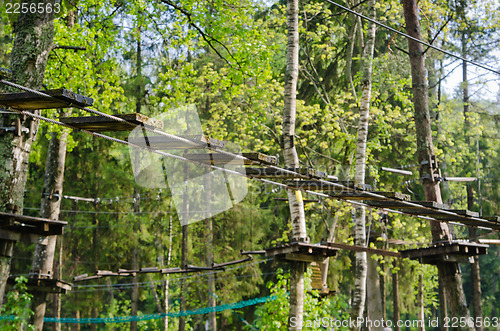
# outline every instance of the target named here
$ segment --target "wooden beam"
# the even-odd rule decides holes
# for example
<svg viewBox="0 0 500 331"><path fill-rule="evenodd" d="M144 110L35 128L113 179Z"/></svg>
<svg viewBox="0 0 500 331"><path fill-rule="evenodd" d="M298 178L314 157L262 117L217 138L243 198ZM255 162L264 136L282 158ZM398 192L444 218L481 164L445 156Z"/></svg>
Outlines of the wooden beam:
<svg viewBox="0 0 500 331"><path fill-rule="evenodd" d="M433 214L443 209L449 209L449 206L431 201L408 201L418 206L411 206L401 202L396 201L392 201L386 200L388 201L366 201L365 203L371 206L386 208L400 209L412 211L412 213L418 214L420 213L429 214ZM436 209L435 211L431 210L421 209L422 207L426 207Z"/></svg>
<svg viewBox="0 0 500 331"><path fill-rule="evenodd" d="M226 143L222 141L201 134L199 135L183 135L177 136L190 141L192 143L185 142L180 140L167 137L163 136L150 136L131 139L127 140L131 143L136 144L143 146L146 145L152 148L157 150L180 149L190 149L217 148L224 148Z"/></svg>
<svg viewBox="0 0 500 331"><path fill-rule="evenodd" d="M445 181L449 181L466 182L472 182L477 180L477 178L471 177L443 177L443 180Z"/></svg>
<svg viewBox="0 0 500 331"><path fill-rule="evenodd" d="M478 242L482 244L495 245L500 245L500 239L478 239Z"/></svg>
<svg viewBox="0 0 500 331"><path fill-rule="evenodd" d="M353 251L366 252L369 254L375 254L385 256L401 257L401 253L382 249L378 249L369 247L358 246L341 243L337 243L328 242L326 245L337 248L347 250Z"/></svg>
<svg viewBox="0 0 500 331"><path fill-rule="evenodd" d="M229 155L217 153L194 153L184 155L185 158L193 161L205 164L211 165L222 166L227 164L230 165L239 165L243 163L245 165L254 165L262 163L273 164L275 161L277 164L277 158L259 153L242 153L242 156L246 158L245 160L240 159L236 158L232 155Z"/></svg>
<svg viewBox="0 0 500 331"><path fill-rule="evenodd" d="M326 173L310 168L287 168L283 169L265 168L244 168L245 174L257 178L287 179L299 179L304 177L302 176L306 176L318 178L324 178L328 175ZM291 171L297 173L295 174L289 172Z"/></svg>
<svg viewBox="0 0 500 331"><path fill-rule="evenodd" d="M311 263L313 262L318 263L323 263L327 257L314 255L295 253L287 253L283 255L285 256L279 257L281 258L288 261L295 261Z"/></svg>
<svg viewBox="0 0 500 331"><path fill-rule="evenodd" d="M374 197L364 192L348 191L347 192L337 193L333 194L332 197L341 199L358 200L366 200L364 201L373 200L380 200L384 201L388 199L388 198L401 200L404 201L409 201L410 197L409 195L397 192L382 192L376 191L372 193L384 196L382 197Z"/></svg>
<svg viewBox="0 0 500 331"><path fill-rule="evenodd" d="M113 131L130 131L140 125L143 125L152 128L156 128L163 129L163 122L157 119L153 119L138 113L133 113L131 114L113 114L117 117L127 121L128 122L121 122L102 116L95 116L73 117L62 118L60 122L82 129L94 132Z"/></svg>
<svg viewBox="0 0 500 331"><path fill-rule="evenodd" d="M384 171L395 173L403 175L413 175L413 172L405 170L392 168L385 167L381 167L381 170Z"/></svg>
<svg viewBox="0 0 500 331"><path fill-rule="evenodd" d="M67 108L75 106L85 107L93 105L93 99L62 88L58 89L39 91L54 97L52 98L43 97L29 92L0 94L0 105L25 110L50 109L61 108Z"/></svg>
<svg viewBox="0 0 500 331"><path fill-rule="evenodd" d="M300 181L292 181L285 183L288 185L294 187L298 189L314 191L333 192L334 194L338 194L350 191L344 187L339 186L334 184L339 184L348 188L353 189L367 190L367 191L371 190L371 186L366 184L360 185L355 185L355 183L351 181L337 181L329 183L325 181L305 180Z"/></svg>

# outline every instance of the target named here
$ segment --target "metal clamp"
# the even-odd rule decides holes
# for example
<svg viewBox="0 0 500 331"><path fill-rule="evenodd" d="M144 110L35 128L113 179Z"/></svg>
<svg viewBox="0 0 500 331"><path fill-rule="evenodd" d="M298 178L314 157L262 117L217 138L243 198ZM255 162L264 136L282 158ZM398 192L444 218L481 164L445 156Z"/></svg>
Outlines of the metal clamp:
<svg viewBox="0 0 500 331"><path fill-rule="evenodd" d="M18 131L17 127L0 127L0 134L4 134L8 132L16 132ZM25 133L29 133L30 131L30 129L25 127L21 127L20 132Z"/></svg>

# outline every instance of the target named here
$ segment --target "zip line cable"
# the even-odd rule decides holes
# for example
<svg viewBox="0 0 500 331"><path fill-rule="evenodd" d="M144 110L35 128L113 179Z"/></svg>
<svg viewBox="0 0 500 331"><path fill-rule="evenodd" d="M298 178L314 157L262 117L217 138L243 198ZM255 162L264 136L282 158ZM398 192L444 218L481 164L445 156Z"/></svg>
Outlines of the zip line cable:
<svg viewBox="0 0 500 331"><path fill-rule="evenodd" d="M331 0L323 0L334 5L363 19L371 22L393 32L400 35L433 49L460 60L464 61L481 68L494 73L500 75L500 71L498 71L487 66L467 59L461 56L457 55L428 43L411 36L403 32L399 31L380 22L366 16L351 9L341 5Z"/></svg>
<svg viewBox="0 0 500 331"><path fill-rule="evenodd" d="M322 197L328 198L332 198L331 195L313 191L261 178L254 177L240 172L231 170L213 165L209 165L180 156L156 150L148 146L142 146L126 141L80 128L32 113L28 111L16 109L11 107L17 113L82 132L114 142L130 146L175 159L208 167L213 169L240 176L246 177L295 191L301 191ZM436 211L434 208L411 202L396 199L372 192L360 190L356 188L351 188L343 184L333 182L320 179L315 179L320 183L351 192L361 192L373 198L377 198L387 201L394 201L406 206L427 210ZM74 107L87 111L100 116L136 127L137 125L118 117L85 107L68 104ZM38 95L45 98L56 99L53 96L1 79L1 83ZM187 143L191 145L196 143L189 140L146 126L142 126L145 130L160 134L171 139ZM297 178L310 179L315 177L301 174L295 171L271 165L264 164L269 168L293 175ZM243 156L221 150L217 148L210 148L211 150L243 161L249 159ZM488 221L477 217L468 216L469 219L485 225L475 227L491 230L493 229L485 226L492 224ZM333 197L347 202L353 205L357 205L372 208L372 206L340 197ZM460 219L461 215L451 211L441 209L438 213L443 215L452 216ZM423 219L440 221L441 220L430 217L408 213L410 215ZM407 214L404 212L398 211L386 208L374 208L402 214Z"/></svg>

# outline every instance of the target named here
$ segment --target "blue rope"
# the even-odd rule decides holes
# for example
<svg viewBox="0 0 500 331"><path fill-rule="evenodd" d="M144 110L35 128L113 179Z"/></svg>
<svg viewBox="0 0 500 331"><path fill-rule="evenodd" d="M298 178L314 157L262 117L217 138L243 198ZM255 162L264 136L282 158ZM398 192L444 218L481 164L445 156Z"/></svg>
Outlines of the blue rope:
<svg viewBox="0 0 500 331"><path fill-rule="evenodd" d="M258 304L264 302L276 300L277 296L273 295L270 296L258 298L212 307L198 308L198 309L175 312L152 314L136 316L124 316L100 318L63 318L45 317L43 322L69 323L84 324L107 323L125 323L135 321L143 321L147 320L160 319L167 316L176 318L177 317L204 314L211 312L219 312L230 309L237 309ZM0 320L7 320L11 321L20 319L20 317L18 316L9 315L11 316L0 316Z"/></svg>

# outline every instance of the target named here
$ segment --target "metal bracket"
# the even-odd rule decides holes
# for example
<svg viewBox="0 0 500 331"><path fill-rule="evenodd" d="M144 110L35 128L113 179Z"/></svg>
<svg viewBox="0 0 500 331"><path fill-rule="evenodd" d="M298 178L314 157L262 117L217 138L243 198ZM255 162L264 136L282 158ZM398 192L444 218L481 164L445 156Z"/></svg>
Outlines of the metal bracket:
<svg viewBox="0 0 500 331"><path fill-rule="evenodd" d="M2 135L8 132L14 132L18 133L19 136L20 134L21 133L29 133L30 131L30 129L25 127L21 127L20 130L16 126L14 127L0 127L0 135Z"/></svg>
<svg viewBox="0 0 500 331"><path fill-rule="evenodd" d="M45 192L45 190L42 194L43 197L48 197L48 200L54 200L52 199L56 198L55 201L58 201L61 197L58 191L51 190L50 192Z"/></svg>

